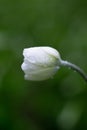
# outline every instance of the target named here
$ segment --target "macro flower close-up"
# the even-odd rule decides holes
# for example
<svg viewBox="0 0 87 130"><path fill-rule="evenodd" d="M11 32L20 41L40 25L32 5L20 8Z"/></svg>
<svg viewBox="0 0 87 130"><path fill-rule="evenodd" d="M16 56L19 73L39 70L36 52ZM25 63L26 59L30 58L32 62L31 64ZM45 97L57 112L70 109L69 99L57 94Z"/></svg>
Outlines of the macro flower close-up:
<svg viewBox="0 0 87 130"><path fill-rule="evenodd" d="M87 130L87 1L85 0L21 0L0 0L0 130Z"/></svg>

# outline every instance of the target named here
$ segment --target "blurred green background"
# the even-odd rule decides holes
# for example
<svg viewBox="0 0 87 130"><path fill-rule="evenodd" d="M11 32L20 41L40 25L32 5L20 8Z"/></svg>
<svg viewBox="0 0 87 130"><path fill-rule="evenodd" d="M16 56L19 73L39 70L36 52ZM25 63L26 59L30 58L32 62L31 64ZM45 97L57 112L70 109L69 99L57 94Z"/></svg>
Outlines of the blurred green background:
<svg viewBox="0 0 87 130"><path fill-rule="evenodd" d="M40 82L24 81L24 74L21 69L21 65L23 60L22 52L24 48L36 46L50 46L57 49L60 53L62 58L76 64L82 68L86 73L87 71L87 11L87 0L0 0L0 130L83 130L81 129L87 130L87 83L76 73L66 68L61 68L52 79Z"/></svg>

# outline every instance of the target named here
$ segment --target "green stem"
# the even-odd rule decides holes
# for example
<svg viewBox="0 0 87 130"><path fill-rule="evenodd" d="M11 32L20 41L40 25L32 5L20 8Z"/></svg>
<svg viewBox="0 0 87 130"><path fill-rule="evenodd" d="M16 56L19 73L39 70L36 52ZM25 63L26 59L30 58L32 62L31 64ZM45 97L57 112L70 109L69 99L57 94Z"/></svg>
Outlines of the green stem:
<svg viewBox="0 0 87 130"><path fill-rule="evenodd" d="M65 61L61 60L61 66L66 66L74 70L80 74L87 83L87 76L85 72L79 67L78 66L67 61Z"/></svg>

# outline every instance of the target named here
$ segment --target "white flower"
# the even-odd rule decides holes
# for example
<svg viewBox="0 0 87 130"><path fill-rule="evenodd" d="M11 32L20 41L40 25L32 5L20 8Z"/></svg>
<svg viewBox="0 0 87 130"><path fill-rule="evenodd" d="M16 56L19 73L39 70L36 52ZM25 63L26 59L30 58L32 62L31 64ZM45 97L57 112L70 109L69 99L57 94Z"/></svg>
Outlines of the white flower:
<svg viewBox="0 0 87 130"><path fill-rule="evenodd" d="M59 54L57 50L53 48L49 47L30 47L32 48L27 48L23 50L24 61L22 65L21 66L21 67L25 74L25 79L28 80L38 81L45 80L53 76L58 69L59 69L60 65L60 63L61 59Z"/></svg>

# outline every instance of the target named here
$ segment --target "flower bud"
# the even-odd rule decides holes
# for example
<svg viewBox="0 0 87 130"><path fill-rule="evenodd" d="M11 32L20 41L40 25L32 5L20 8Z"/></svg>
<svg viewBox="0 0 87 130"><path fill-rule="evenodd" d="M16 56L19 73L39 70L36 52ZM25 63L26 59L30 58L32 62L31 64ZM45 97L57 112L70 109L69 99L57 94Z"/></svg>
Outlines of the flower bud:
<svg viewBox="0 0 87 130"><path fill-rule="evenodd" d="M23 50L24 61L22 65L21 66L21 67L25 74L25 79L28 80L38 81L45 80L53 76L58 69L59 69L60 65L60 63L61 59L59 54L57 50L53 48L49 47L30 47L32 48L27 48Z"/></svg>

